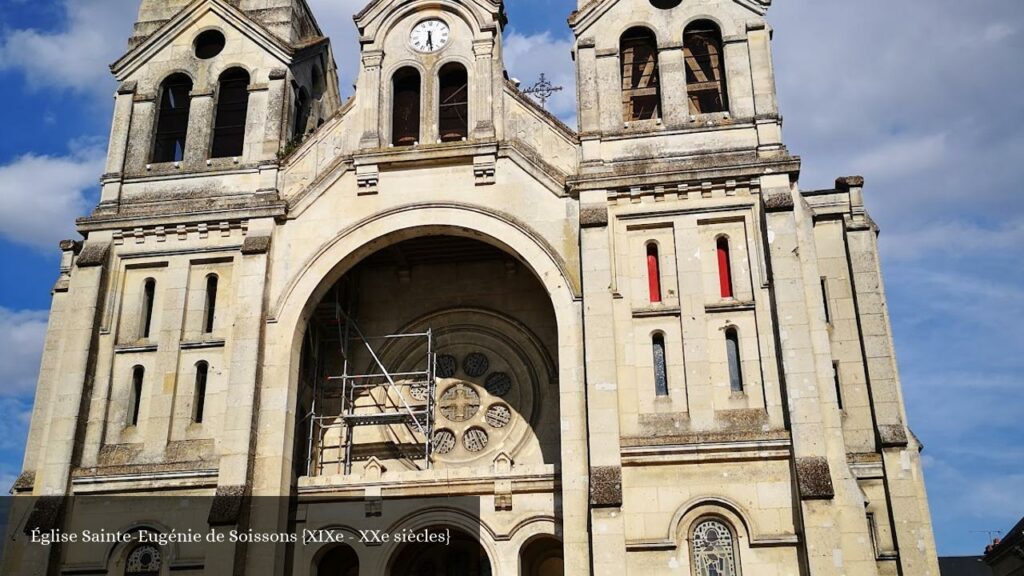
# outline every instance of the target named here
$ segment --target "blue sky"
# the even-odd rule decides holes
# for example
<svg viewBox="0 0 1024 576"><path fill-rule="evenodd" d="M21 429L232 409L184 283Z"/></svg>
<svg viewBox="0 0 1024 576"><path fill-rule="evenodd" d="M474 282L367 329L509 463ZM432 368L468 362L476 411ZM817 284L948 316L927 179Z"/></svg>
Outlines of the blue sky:
<svg viewBox="0 0 1024 576"><path fill-rule="evenodd" d="M885 278L911 427L925 445L926 478L941 555L980 554L986 541L983 530L1008 530L1024 513L1024 285L1024 197L1019 169L1024 157L1024 76L1019 56L1024 52L1024 4L1017 0L860 0L856 1L778 0L768 15L775 30L775 63L787 145L804 160L803 189L830 187L836 175L864 174L868 209L880 226ZM0 0L0 164L0 484L9 485L19 471L52 284L57 275L57 240L74 237L73 220L95 204L114 89L107 67L125 48L138 0ZM505 60L511 75L531 83L541 71L567 88L552 100L549 109L574 124L573 73L566 17L575 6L573 0L506 0L511 23L505 33ZM325 31L333 38L344 93L350 93L357 49L351 15L363 2L350 0L309 0Z"/></svg>

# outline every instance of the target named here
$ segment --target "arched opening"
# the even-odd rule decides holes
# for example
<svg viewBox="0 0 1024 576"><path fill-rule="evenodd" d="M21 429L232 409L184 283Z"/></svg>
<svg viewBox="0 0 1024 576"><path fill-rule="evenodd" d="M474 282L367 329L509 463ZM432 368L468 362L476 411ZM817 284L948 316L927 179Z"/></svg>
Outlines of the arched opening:
<svg viewBox="0 0 1024 576"><path fill-rule="evenodd" d="M153 163L179 162L184 159L190 108L191 92L193 84L191 78L184 74L179 74L170 75L162 84L160 91L160 101L152 159Z"/></svg>
<svg viewBox="0 0 1024 576"><path fill-rule="evenodd" d="M461 64L452 62L445 65L441 68L438 75L439 83L439 135L442 142L460 141L468 137L468 78L466 70Z"/></svg>
<svg viewBox="0 0 1024 576"><path fill-rule="evenodd" d="M719 281L720 285L720 294L722 298L732 298L734 294L731 266L731 257L728 237L723 236L718 238L716 245Z"/></svg>
<svg viewBox="0 0 1024 576"><path fill-rule="evenodd" d="M314 576L358 576L360 568L359 558L354 550L349 546L345 544L339 544L328 550L319 560L316 565L316 570Z"/></svg>
<svg viewBox="0 0 1024 576"><path fill-rule="evenodd" d="M192 421L195 423L202 423L203 421L206 398L208 373L209 367L208 362L201 361L196 364L196 372L192 412Z"/></svg>
<svg viewBox="0 0 1024 576"><path fill-rule="evenodd" d="M405 67L395 72L392 79L393 99L392 124L392 143L396 146L408 146L417 143L420 138L420 115L421 83L420 74L415 68Z"/></svg>
<svg viewBox="0 0 1024 576"><path fill-rule="evenodd" d="M660 87L658 61L657 41L654 33L647 28L635 27L625 31L620 40L620 56L621 60L623 117L625 122L660 118Z"/></svg>
<svg viewBox="0 0 1024 576"><path fill-rule="evenodd" d="M562 544L557 538L545 536L530 540L520 551L520 576L564 576L563 548Z"/></svg>
<svg viewBox="0 0 1024 576"><path fill-rule="evenodd" d="M309 94L306 87L293 86L295 94L294 101L292 139L296 141L301 141L305 136L311 112L311 106Z"/></svg>
<svg viewBox="0 0 1024 576"><path fill-rule="evenodd" d="M744 388L738 331L735 327L730 327L725 330L727 360L728 364L730 380L730 388L732 392L737 393L743 392Z"/></svg>
<svg viewBox="0 0 1024 576"><path fill-rule="evenodd" d="M361 474L368 459L375 458L388 470L465 467L491 467L502 451L518 464L554 464L560 461L559 393L557 385L557 323L549 295L535 275L504 249L478 239L449 235L414 236L410 231L374 243L376 249L363 257L328 289L309 317L301 355L297 413L306 416L296 422L295 473L299 476ZM414 419L428 414L434 420L432 429L421 428Z"/></svg>
<svg viewBox="0 0 1024 576"><path fill-rule="evenodd" d="M125 563L124 576L159 576L161 571L162 558L160 549L153 545L149 544L139 544L133 548L126 558Z"/></svg>
<svg viewBox="0 0 1024 576"><path fill-rule="evenodd" d="M250 80L249 74L241 68L231 68L222 73L219 80L218 98L215 119L213 142L211 152L212 158L235 157L243 156L249 94L248 88Z"/></svg>
<svg viewBox="0 0 1024 576"><path fill-rule="evenodd" d="M655 387L656 396L669 396L667 376L667 371L665 341L663 334L659 332L652 335L652 345Z"/></svg>
<svg viewBox="0 0 1024 576"><path fill-rule="evenodd" d="M148 339L151 334L155 302L155 293L156 281L152 278L148 278L144 281L140 314L140 323L139 330L140 338L144 339Z"/></svg>
<svg viewBox="0 0 1024 576"><path fill-rule="evenodd" d="M204 305L203 332L207 334L212 333L215 325L217 296L219 282L218 275L211 274L206 277L206 281Z"/></svg>
<svg viewBox="0 0 1024 576"><path fill-rule="evenodd" d="M689 540L694 576L738 576L736 553L735 538L731 528L723 519L716 517L704 517L695 522Z"/></svg>
<svg viewBox="0 0 1024 576"><path fill-rule="evenodd" d="M651 303L660 303L662 299L660 263L658 248L657 243L649 242L646 249L647 255L646 259L649 290L649 298Z"/></svg>
<svg viewBox="0 0 1024 576"><path fill-rule="evenodd" d="M458 529L440 526L427 529L433 532L443 532L450 529L451 539L449 543L411 543L400 547L390 562L390 576L491 576L492 567L486 552L476 538Z"/></svg>
<svg viewBox="0 0 1024 576"><path fill-rule="evenodd" d="M131 387L129 391L127 422L129 426L137 426L139 421L141 401L142 400L144 377L145 371L144 367L138 365L133 367Z"/></svg>
<svg viewBox="0 0 1024 576"><path fill-rule="evenodd" d="M692 22L685 30L683 40L686 71L687 93L691 115L722 112L728 111L728 98L726 86L722 37L719 29L714 23L706 20Z"/></svg>

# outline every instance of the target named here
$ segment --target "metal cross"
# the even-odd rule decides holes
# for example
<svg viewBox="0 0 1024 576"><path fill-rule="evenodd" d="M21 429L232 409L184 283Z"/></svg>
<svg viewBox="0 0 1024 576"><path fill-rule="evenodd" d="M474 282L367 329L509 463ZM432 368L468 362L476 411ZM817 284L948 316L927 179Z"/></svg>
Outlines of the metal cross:
<svg viewBox="0 0 1024 576"><path fill-rule="evenodd" d="M541 73L538 82L522 91L523 93L531 96L537 99L543 108L546 108L546 101L551 98L555 92L563 90L563 86L554 86L550 81L546 79L545 74Z"/></svg>

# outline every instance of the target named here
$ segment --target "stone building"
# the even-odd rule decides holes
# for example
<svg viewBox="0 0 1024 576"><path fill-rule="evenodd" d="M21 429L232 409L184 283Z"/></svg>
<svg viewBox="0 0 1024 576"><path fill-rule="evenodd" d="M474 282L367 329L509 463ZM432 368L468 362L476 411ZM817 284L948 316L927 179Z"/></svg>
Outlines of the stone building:
<svg viewBox="0 0 1024 576"><path fill-rule="evenodd" d="M583 0L569 18L577 73L578 131L549 115L509 80L502 62L502 0L373 0L355 16L361 65L354 97L342 102L332 52L305 0L143 0L127 53L111 66L119 83L100 202L77 226L84 240L64 242L22 476L12 489L25 509L13 514L3 573L145 575L230 574L394 574L933 575L939 574L916 439L907 427L878 258L876 226L865 211L862 177L843 177L830 190L799 190L800 160L784 146L773 74L768 0ZM268 534L323 530L348 536L345 543L146 544L143 536L189 530ZM72 542L46 547L27 541L31 531L91 527L133 535L131 540L97 547ZM353 536L368 528L390 533L428 529L452 536L450 544L371 542ZM144 507L127 498L88 501L94 495L162 496ZM174 495L206 503L184 512Z"/></svg>

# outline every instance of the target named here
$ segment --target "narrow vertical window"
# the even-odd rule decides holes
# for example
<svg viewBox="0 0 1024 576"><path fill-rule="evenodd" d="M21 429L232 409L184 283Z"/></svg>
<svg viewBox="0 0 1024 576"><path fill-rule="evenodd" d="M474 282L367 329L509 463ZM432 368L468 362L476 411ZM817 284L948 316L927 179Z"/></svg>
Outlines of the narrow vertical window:
<svg viewBox="0 0 1024 576"><path fill-rule="evenodd" d="M733 285L731 267L730 249L728 240L725 236L718 238L717 245L717 255L721 298L733 298Z"/></svg>
<svg viewBox="0 0 1024 576"><path fill-rule="evenodd" d="M833 362L833 377L837 403L839 410L844 410L841 382L839 370L839 362Z"/></svg>
<svg viewBox="0 0 1024 576"><path fill-rule="evenodd" d="M150 337L154 309L156 280L150 278L145 280L143 289L140 325L140 332L141 338L146 339Z"/></svg>
<svg viewBox="0 0 1024 576"><path fill-rule="evenodd" d="M204 361L200 361L196 366L195 388L193 401L192 420L196 423L202 423L204 414L205 402L208 374L208 363Z"/></svg>
<svg viewBox="0 0 1024 576"><path fill-rule="evenodd" d="M129 426L136 426L138 423L143 389L144 375L145 369L141 366L135 366L133 369L131 388L129 392L128 414L127 415Z"/></svg>
<svg viewBox="0 0 1024 576"><path fill-rule="evenodd" d="M216 311L218 282L218 278L215 274L211 274L206 277L205 304L204 311L203 332L209 334L213 332Z"/></svg>
<svg viewBox="0 0 1024 576"><path fill-rule="evenodd" d="M687 89L690 114L694 115L701 114L723 112L728 110L728 99L725 78L722 37L719 29L714 23L704 20L692 23L685 31L683 39Z"/></svg>
<svg viewBox="0 0 1024 576"><path fill-rule="evenodd" d="M694 529L691 541L691 556L693 560L695 576L737 576L736 561L736 554L732 532L726 524L716 518L709 518L699 522Z"/></svg>
<svg viewBox="0 0 1024 576"><path fill-rule="evenodd" d="M392 144L396 146L407 146L412 145L419 141L420 125L420 114L421 84L419 72L415 68L407 67L399 70L395 73L392 80L393 96L392 125Z"/></svg>
<svg viewBox="0 0 1024 576"><path fill-rule="evenodd" d="M659 333L652 336L652 345L654 366L655 390L657 396L669 396L667 377L667 372L666 357L664 335Z"/></svg>
<svg viewBox="0 0 1024 576"><path fill-rule="evenodd" d="M726 330L726 348L730 380L730 388L732 392L743 392L744 388L741 364L740 348L739 343L738 332L736 328L731 327Z"/></svg>
<svg viewBox="0 0 1024 576"><path fill-rule="evenodd" d="M832 320L831 318L830 301L827 281L827 277L822 276L820 279L821 294L823 299L823 309L826 323L831 324Z"/></svg>
<svg viewBox="0 0 1024 576"><path fill-rule="evenodd" d="M191 79L183 74L174 74L166 79L161 86L161 92L152 162L157 163L182 161L184 157L187 133L192 85Z"/></svg>
<svg viewBox="0 0 1024 576"><path fill-rule="evenodd" d="M656 244L652 242L647 245L647 254L646 258L649 287L649 298L651 303L660 303L662 299L660 279L660 264L658 248Z"/></svg>
<svg viewBox="0 0 1024 576"><path fill-rule="evenodd" d="M468 78L466 70L462 65L455 63L449 63L442 67L439 73L439 134L442 142L460 141L468 137Z"/></svg>
<svg viewBox="0 0 1024 576"><path fill-rule="evenodd" d="M620 51L622 78L621 87L622 91L623 117L626 122L660 118L660 82L659 77L657 43L654 33L645 28L635 27L626 31L620 39Z"/></svg>
<svg viewBox="0 0 1024 576"><path fill-rule="evenodd" d="M243 155L246 122L249 96L248 88L250 80L249 74L245 70L238 68L231 68L220 75L211 158L238 157Z"/></svg>
<svg viewBox="0 0 1024 576"><path fill-rule="evenodd" d="M309 121L311 110L310 99L306 88L295 86L295 92L294 111L293 140L301 140L305 135Z"/></svg>

